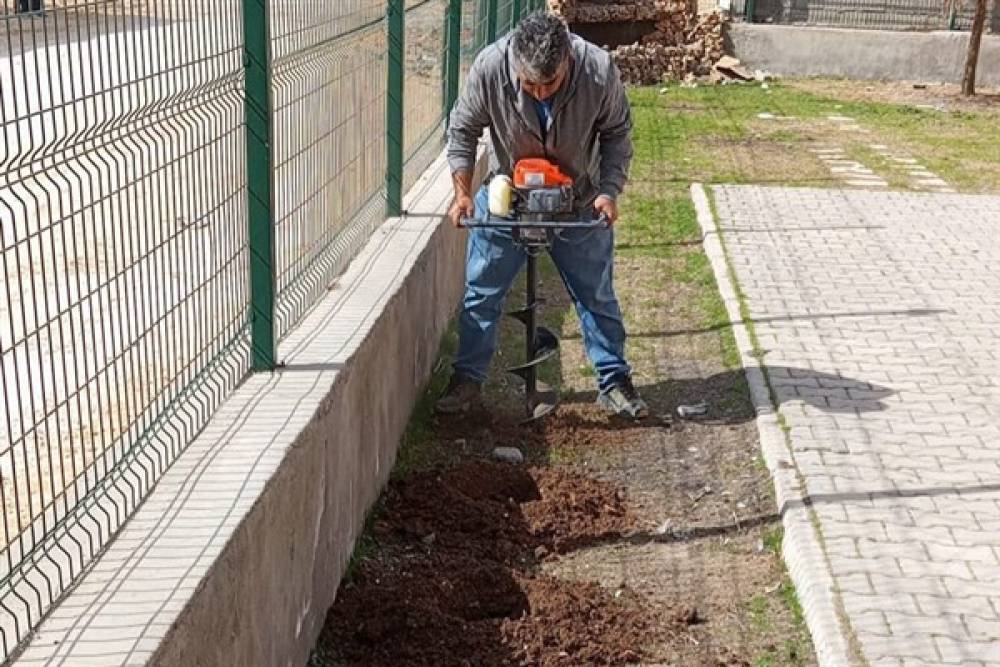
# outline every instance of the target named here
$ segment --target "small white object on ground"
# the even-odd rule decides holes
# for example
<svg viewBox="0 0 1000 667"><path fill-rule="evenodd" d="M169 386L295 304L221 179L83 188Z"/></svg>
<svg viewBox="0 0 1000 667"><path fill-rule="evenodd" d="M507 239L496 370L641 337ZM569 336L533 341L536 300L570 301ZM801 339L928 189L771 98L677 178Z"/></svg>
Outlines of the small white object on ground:
<svg viewBox="0 0 1000 667"><path fill-rule="evenodd" d="M677 411L678 415L683 418L687 418L699 416L704 416L708 411L708 405L704 402L692 405L684 405L678 406Z"/></svg>
<svg viewBox="0 0 1000 667"><path fill-rule="evenodd" d="M493 458L503 462L515 464L520 464L524 462L524 455L518 448L512 447L498 447L493 450L492 454Z"/></svg>

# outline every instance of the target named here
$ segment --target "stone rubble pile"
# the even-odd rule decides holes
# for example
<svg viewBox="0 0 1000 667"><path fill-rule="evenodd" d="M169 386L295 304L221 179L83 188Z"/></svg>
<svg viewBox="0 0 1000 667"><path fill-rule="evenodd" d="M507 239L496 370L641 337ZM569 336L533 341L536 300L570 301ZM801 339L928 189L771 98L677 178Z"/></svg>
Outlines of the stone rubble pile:
<svg viewBox="0 0 1000 667"><path fill-rule="evenodd" d="M570 24L650 21L655 22L655 29L643 37L640 42L610 49L626 83L636 85L654 85L671 81L684 81L691 82L704 77L715 83L731 80L747 80L742 76L744 69L736 62L724 61L723 30L729 16L718 11L698 15L696 0L639 0L626 4L603 3L574 0L549 0L550 8L564 17ZM728 66L717 68L721 60Z"/></svg>

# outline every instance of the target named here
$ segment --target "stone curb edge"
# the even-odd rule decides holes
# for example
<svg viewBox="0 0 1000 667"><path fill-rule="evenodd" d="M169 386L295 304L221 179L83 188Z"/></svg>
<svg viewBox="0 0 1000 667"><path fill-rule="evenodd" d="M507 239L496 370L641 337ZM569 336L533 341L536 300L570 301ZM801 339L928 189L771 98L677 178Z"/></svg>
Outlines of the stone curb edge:
<svg viewBox="0 0 1000 667"><path fill-rule="evenodd" d="M789 443L780 423L763 368L755 354L749 331L742 317L736 289L714 216L704 186L694 182L691 192L701 230L704 250L709 260L734 333L742 364L745 370L755 411L763 457L773 479L784 530L782 554L794 585L815 647L819 664L823 667L846 667L858 663L852 656L851 643L840 620L834 583L822 544Z"/></svg>

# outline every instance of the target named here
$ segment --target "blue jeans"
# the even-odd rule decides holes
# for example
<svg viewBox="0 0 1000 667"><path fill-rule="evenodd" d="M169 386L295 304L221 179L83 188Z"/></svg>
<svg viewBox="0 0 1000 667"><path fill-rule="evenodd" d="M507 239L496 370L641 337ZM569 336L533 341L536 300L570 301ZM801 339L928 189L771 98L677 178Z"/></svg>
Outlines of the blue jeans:
<svg viewBox="0 0 1000 667"><path fill-rule="evenodd" d="M569 230L559 233L550 250L550 254L576 307L588 356L597 372L599 389L604 392L619 377L630 374L631 370L624 357L625 331L619 304L613 288L614 237L611 229ZM498 329L507 293L526 260L525 251L514 243L509 232L503 230L474 228L469 231L466 267L466 290L459 322L460 343L454 369L457 374L481 383L485 380L496 346ZM475 198L477 218L485 217L488 205L487 190L483 187Z"/></svg>

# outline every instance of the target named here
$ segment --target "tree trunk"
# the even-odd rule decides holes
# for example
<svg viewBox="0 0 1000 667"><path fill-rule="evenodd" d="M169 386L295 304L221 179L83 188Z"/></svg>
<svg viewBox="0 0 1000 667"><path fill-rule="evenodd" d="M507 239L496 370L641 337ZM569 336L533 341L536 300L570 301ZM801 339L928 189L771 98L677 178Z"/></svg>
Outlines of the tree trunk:
<svg viewBox="0 0 1000 667"><path fill-rule="evenodd" d="M987 0L977 0L975 14L970 36L968 53L963 77L962 90L963 95L970 96L975 94L976 73L980 50L982 37L984 30L987 11Z"/></svg>

